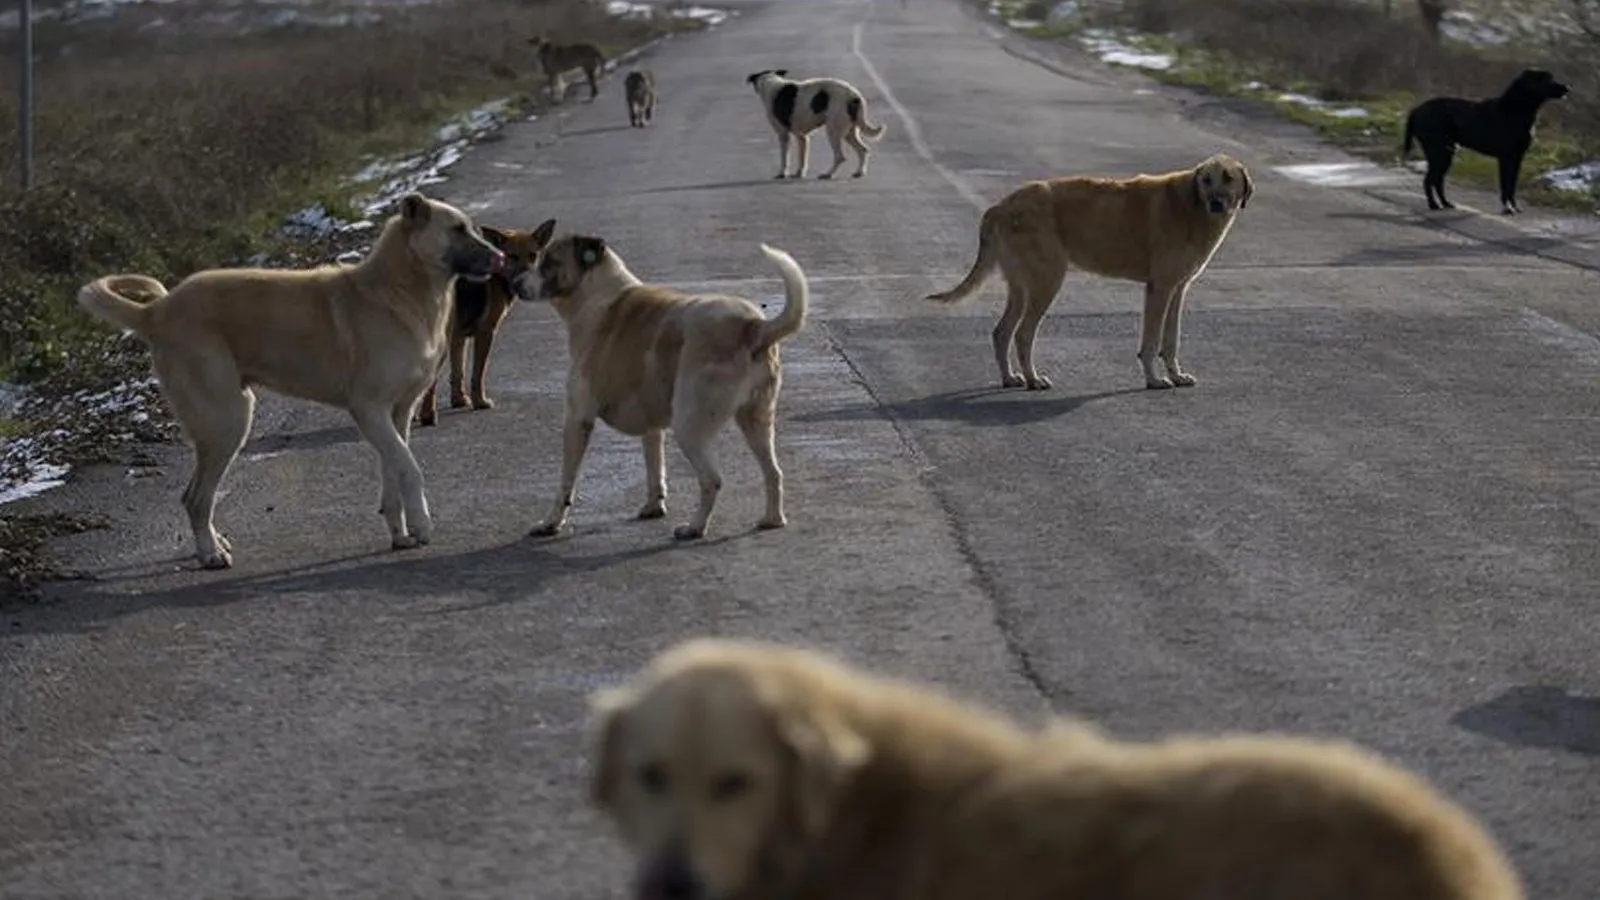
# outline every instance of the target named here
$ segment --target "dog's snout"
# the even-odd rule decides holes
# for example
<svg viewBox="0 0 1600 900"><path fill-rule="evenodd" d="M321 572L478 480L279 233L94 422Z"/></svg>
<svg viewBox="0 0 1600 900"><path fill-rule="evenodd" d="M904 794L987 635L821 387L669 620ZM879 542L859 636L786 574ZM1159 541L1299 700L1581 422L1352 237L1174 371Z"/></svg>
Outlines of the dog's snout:
<svg viewBox="0 0 1600 900"><path fill-rule="evenodd" d="M640 900L702 900L701 884L683 854L679 852L667 852L658 857L644 874L640 892Z"/></svg>
<svg viewBox="0 0 1600 900"><path fill-rule="evenodd" d="M1218 198L1213 197L1208 202L1208 207L1211 212L1216 213L1222 213L1226 209L1224 201Z"/></svg>
<svg viewBox="0 0 1600 900"><path fill-rule="evenodd" d="M490 264L492 273L502 273L506 268L507 259L504 253L496 249L491 249Z"/></svg>

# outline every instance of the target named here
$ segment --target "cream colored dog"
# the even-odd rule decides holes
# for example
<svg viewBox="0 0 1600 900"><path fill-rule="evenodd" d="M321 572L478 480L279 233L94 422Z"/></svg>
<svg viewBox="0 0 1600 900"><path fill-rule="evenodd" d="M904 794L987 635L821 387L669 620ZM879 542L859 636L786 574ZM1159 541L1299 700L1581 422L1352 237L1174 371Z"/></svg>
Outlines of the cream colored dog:
<svg viewBox="0 0 1600 900"><path fill-rule="evenodd" d="M637 517L647 519L665 516L664 436L669 428L699 478L700 498L695 516L673 532L680 541L704 536L722 482L711 452L711 441L731 417L737 424L764 473L767 511L758 524L761 529L785 526L782 474L774 450L774 422L781 375L778 343L801 330L810 296L803 271L787 253L762 244L762 252L779 267L786 289L786 306L770 321L750 301L726 296L694 296L642 283L600 237L569 235L552 242L541 255L534 270L520 274L514 283L523 299L548 299L569 330L571 367L568 378L561 490L547 518L530 532L535 536L555 536L567 523L579 470L597 418L625 434L642 437L649 486L647 501Z"/></svg>
<svg viewBox="0 0 1600 900"><path fill-rule="evenodd" d="M880 138L887 128L867 120L863 98L856 88L841 79L825 78L796 81L787 79L787 69L759 71L746 77L761 100L780 144L780 168L776 178L783 179L786 175L791 134L798 144L798 163L792 178L803 178L808 164L810 133L823 125L835 158L832 168L817 177L830 180L845 161L842 143L847 141L857 152L858 166L852 177L861 178L866 172L870 150L861 138L862 133L873 139Z"/></svg>
<svg viewBox="0 0 1600 900"><path fill-rule="evenodd" d="M257 387L346 409L379 456L382 481L381 509L395 550L428 543L433 530L421 471L408 445L411 416L424 391L431 387L446 348L451 286L458 276L482 280L503 266L503 254L484 240L468 216L447 204L414 194L402 198L399 214L388 220L369 255L359 264L306 270L218 269L193 274L168 292L160 282L142 275L112 275L83 286L77 298L83 309L136 334L148 344L161 390L196 453L196 466L183 493L201 566L222 569L232 565L231 546L212 524L218 485L249 435ZM136 302L129 293L156 298L146 303Z"/></svg>
<svg viewBox="0 0 1600 900"><path fill-rule="evenodd" d="M1052 382L1033 365L1033 346L1039 326L1056 297L1069 266L1112 278L1143 282L1145 294L1139 356L1148 389L1195 385L1196 377L1182 370L1178 358L1182 309L1190 284L1202 273L1253 194L1253 181L1243 164L1220 153L1187 170L1121 179L1068 177L1026 183L986 211L980 223L978 257L960 285L927 298L952 304L968 298L998 266L1008 285L1007 307L992 333L994 354L1003 386L1048 389ZM1022 374L1011 368L1010 351L1014 339ZM1166 374L1156 371L1157 356L1164 363Z"/></svg>
<svg viewBox="0 0 1600 900"><path fill-rule="evenodd" d="M1064 721L1038 732L914 685L871 676L809 651L759 643L700 639L667 651L628 685L596 696L593 801L611 817L639 859L636 896L645 900L1352 900L1522 900L1519 881L1499 848L1475 819L1420 779L1350 745L1277 736L1181 737L1146 744L1114 740L1086 725Z"/></svg>

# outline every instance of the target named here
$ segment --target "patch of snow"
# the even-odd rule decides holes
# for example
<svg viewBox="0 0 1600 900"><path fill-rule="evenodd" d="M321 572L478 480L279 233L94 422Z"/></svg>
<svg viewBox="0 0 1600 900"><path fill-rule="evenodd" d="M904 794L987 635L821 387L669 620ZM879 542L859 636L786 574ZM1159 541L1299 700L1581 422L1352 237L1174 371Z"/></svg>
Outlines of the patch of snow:
<svg viewBox="0 0 1600 900"><path fill-rule="evenodd" d="M1553 189L1567 191L1600 194L1600 159L1565 168L1544 173L1543 178Z"/></svg>
<svg viewBox="0 0 1600 900"><path fill-rule="evenodd" d="M1336 118L1366 118L1371 117L1369 111L1361 107L1341 107L1311 96L1293 92L1285 92L1278 95L1277 100L1281 102L1292 103L1316 109Z"/></svg>
<svg viewBox="0 0 1600 900"><path fill-rule="evenodd" d="M1026 30L1041 27L1045 24L1043 21L1033 19L1011 18L1005 21L1007 27L1018 30Z"/></svg>
<svg viewBox="0 0 1600 900"><path fill-rule="evenodd" d="M1080 12L1080 5L1074 0L1067 0L1055 5L1046 16L1046 21L1052 24L1058 24L1076 18Z"/></svg>
<svg viewBox="0 0 1600 900"><path fill-rule="evenodd" d="M1143 51L1130 46L1113 33L1102 29L1093 29L1080 36L1080 42L1103 61L1113 64L1149 70L1162 71L1171 69L1177 62L1171 54Z"/></svg>
<svg viewBox="0 0 1600 900"><path fill-rule="evenodd" d="M1340 187L1359 187L1409 183L1409 178L1396 172L1366 161L1297 164L1274 167L1277 172L1294 180L1323 186Z"/></svg>
<svg viewBox="0 0 1600 900"><path fill-rule="evenodd" d="M674 18L700 21L710 26L718 25L725 21L732 13L726 10L697 6L666 5L662 6L633 2L629 0L610 0L606 4L606 13L613 17L627 19L647 19L662 15Z"/></svg>
<svg viewBox="0 0 1600 900"><path fill-rule="evenodd" d="M62 485L71 468L59 461L74 435L64 428L56 427L33 434L0 439L0 506L33 496ZM59 400L54 410L67 409L72 415L53 417L58 421L90 421L101 427L110 427L112 434L134 437L133 431L149 430L148 404L159 402L154 377L127 380L101 392L78 391ZM21 398L14 411L22 417L33 418L36 410L30 408L36 401L24 391L11 387L11 396Z"/></svg>
<svg viewBox="0 0 1600 900"><path fill-rule="evenodd" d="M65 484L65 477L70 471L68 466L43 463L30 468L26 477L0 490L0 506L32 497ZM15 444L24 444L22 451L26 455L29 442L25 439L15 439L5 446L9 454Z"/></svg>
<svg viewBox="0 0 1600 900"><path fill-rule="evenodd" d="M1501 47L1511 42L1512 34L1495 24L1483 22L1469 12L1458 10L1450 10L1445 12L1440 23L1440 33L1447 38L1462 43L1477 47Z"/></svg>

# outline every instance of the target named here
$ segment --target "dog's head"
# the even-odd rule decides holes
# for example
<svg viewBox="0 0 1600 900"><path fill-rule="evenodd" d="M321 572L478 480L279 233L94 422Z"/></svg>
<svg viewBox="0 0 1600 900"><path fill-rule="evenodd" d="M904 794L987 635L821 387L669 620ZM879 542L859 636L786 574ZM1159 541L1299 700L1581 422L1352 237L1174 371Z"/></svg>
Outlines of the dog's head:
<svg viewBox="0 0 1600 900"><path fill-rule="evenodd" d="M416 256L435 269L474 281L483 281L502 269L505 261L504 254L482 236L470 217L455 207L414 192L400 198L399 218L407 244Z"/></svg>
<svg viewBox="0 0 1600 900"><path fill-rule="evenodd" d="M1192 176L1197 201L1207 213L1215 215L1228 215L1246 207L1254 192L1253 181L1246 167L1239 161L1225 154L1216 154L1203 161L1194 168Z"/></svg>
<svg viewBox="0 0 1600 900"><path fill-rule="evenodd" d="M1556 80L1550 71L1541 69L1531 68L1523 71L1514 79L1505 92L1504 99L1520 107L1529 108L1536 108L1546 101L1560 99L1566 96L1570 90L1567 85Z"/></svg>
<svg viewBox="0 0 1600 900"><path fill-rule="evenodd" d="M789 70L783 69L775 70L762 70L747 76L747 82L759 92L764 81L774 78L782 79L787 76Z"/></svg>
<svg viewBox="0 0 1600 900"><path fill-rule="evenodd" d="M539 253L548 245L553 235L556 220L549 219L530 232L512 229L498 229L483 225L480 230L484 238L504 255L504 263L499 274L513 285L526 273L532 270L536 264Z"/></svg>
<svg viewBox="0 0 1600 900"><path fill-rule="evenodd" d="M603 238L586 235L569 234L548 242L530 268L522 270L512 281L514 291L521 300L553 302L571 297L579 293L585 281L595 270L605 268L614 257Z"/></svg>
<svg viewBox="0 0 1600 900"><path fill-rule="evenodd" d="M526 39L526 43L536 50L545 45L551 43L541 34L534 34Z"/></svg>
<svg viewBox="0 0 1600 900"><path fill-rule="evenodd" d="M592 719L597 739L590 797L614 822L637 859L637 900L728 900L765 893L790 876L824 832L854 773L869 759L870 747L818 694L805 692L767 652L793 652L720 641L696 641L664 654L631 685L595 696Z"/></svg>

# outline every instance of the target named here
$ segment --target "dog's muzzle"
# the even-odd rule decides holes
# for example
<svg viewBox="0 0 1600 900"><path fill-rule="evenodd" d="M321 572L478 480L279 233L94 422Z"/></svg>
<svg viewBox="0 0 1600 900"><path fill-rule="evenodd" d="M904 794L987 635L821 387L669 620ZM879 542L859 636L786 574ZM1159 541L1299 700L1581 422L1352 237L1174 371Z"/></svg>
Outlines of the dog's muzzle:
<svg viewBox="0 0 1600 900"><path fill-rule="evenodd" d="M636 900L706 900L702 884L690 867L687 858L680 852L669 851L659 855L642 866L638 876L636 891Z"/></svg>
<svg viewBox="0 0 1600 900"><path fill-rule="evenodd" d="M1219 214L1226 212L1226 204L1222 199L1213 197L1207 201L1208 210L1212 213Z"/></svg>

